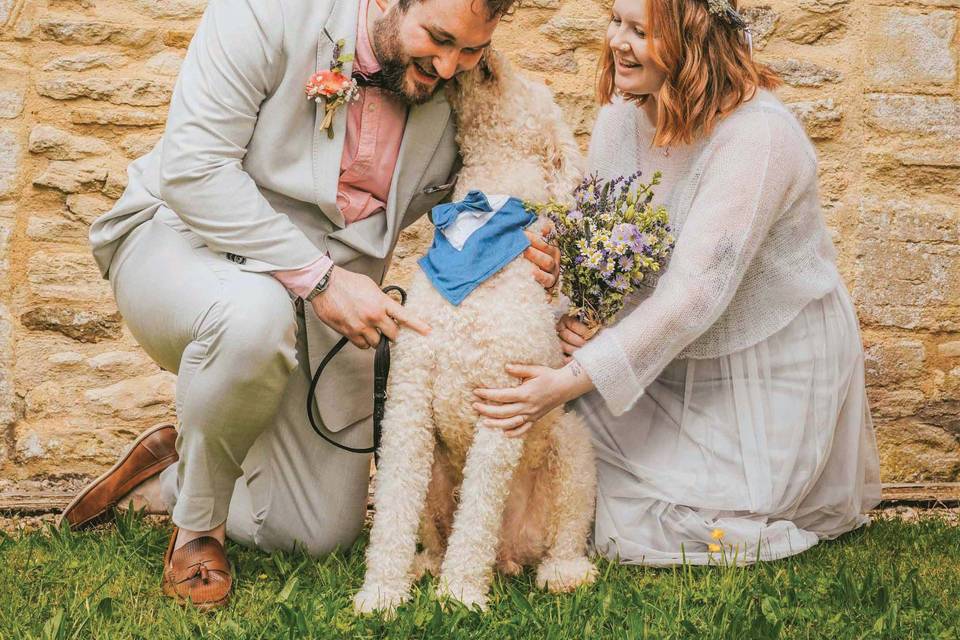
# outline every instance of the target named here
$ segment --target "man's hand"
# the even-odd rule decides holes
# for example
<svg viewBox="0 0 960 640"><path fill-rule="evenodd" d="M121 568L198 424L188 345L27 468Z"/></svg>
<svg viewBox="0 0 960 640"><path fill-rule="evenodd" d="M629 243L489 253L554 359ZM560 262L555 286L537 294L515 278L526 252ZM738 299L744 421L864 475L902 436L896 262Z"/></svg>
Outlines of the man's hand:
<svg viewBox="0 0 960 640"><path fill-rule="evenodd" d="M334 266L328 289L315 297L311 302L314 312L326 324L339 333L347 337L355 346L364 349L377 346L381 333L391 340L395 340L400 326L407 326L424 336L430 332L430 327L424 322L412 315L396 300L383 292L371 278Z"/></svg>
<svg viewBox="0 0 960 640"><path fill-rule="evenodd" d="M542 224L540 234L529 230L524 231L531 243L524 253L524 257L535 265L533 272L534 277L546 290L554 287L559 279L560 261L560 249L547 243L543 238L553 229L553 223L548 221Z"/></svg>

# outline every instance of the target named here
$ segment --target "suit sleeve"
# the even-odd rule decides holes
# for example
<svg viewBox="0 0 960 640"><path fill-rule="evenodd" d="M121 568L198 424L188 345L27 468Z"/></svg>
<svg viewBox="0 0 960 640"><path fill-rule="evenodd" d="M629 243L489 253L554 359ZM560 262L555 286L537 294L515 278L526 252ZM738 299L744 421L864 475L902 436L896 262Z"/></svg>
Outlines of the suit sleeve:
<svg viewBox="0 0 960 640"><path fill-rule="evenodd" d="M159 193L171 209L215 251L234 254L249 259L244 269L263 272L299 269L314 263L327 252L325 247L318 247L285 215L274 210L242 165L256 123L261 103L279 81L284 69L282 4L275 0L211 0L192 40L174 90L164 137Z"/></svg>

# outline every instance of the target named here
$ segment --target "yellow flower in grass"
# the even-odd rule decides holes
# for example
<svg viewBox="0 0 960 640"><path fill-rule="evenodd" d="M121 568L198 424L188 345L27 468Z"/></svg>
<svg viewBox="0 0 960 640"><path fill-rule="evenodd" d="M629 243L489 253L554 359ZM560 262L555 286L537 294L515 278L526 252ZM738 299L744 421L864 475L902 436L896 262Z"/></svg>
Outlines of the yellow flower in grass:
<svg viewBox="0 0 960 640"><path fill-rule="evenodd" d="M718 553L722 550L721 545L713 543L712 543L707 546L710 553Z"/></svg>
<svg viewBox="0 0 960 640"><path fill-rule="evenodd" d="M721 529L717 528L711 532L711 538L718 541L723 539L726 533Z"/></svg>

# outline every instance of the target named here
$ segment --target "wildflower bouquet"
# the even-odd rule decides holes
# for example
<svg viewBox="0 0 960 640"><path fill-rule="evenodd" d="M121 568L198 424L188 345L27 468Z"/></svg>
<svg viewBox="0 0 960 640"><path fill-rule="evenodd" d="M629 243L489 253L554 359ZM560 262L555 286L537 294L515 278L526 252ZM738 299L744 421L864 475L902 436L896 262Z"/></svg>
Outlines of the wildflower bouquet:
<svg viewBox="0 0 960 640"><path fill-rule="evenodd" d="M625 298L636 289L648 274L657 272L664 267L674 244L666 209L661 206L652 207L653 187L660 183L661 175L658 171L647 185L638 182L639 173L604 181L595 175L586 178L574 192L574 203L571 208L553 201L546 204L527 204L528 209L545 216L555 224L547 239L561 249L561 290L571 301L570 313L590 328L591 334L610 321L623 307Z"/></svg>

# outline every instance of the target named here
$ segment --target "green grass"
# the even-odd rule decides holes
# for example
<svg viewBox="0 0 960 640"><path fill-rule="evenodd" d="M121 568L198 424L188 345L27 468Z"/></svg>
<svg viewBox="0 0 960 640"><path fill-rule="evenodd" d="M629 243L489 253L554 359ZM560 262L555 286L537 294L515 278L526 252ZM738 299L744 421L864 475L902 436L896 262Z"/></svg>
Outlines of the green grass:
<svg viewBox="0 0 960 640"><path fill-rule="evenodd" d="M960 638L960 529L931 517L912 524L889 519L793 558L749 568L710 567L657 570L601 563L601 577L595 585L561 597L537 591L529 572L518 579L495 579L490 609L486 614L453 606L444 611L431 595L430 581L421 582L412 601L391 621L353 616L350 598L362 582L363 542L348 552L318 560L296 553L263 554L232 545L227 549L238 570L233 601L227 610L205 615L183 608L160 596L159 579L167 531L132 515L122 517L115 528L86 533L54 530L0 537L0 639L44 638L268 638L533 638L540 640L571 638L868 638Z"/></svg>

